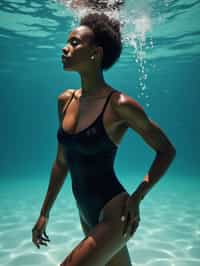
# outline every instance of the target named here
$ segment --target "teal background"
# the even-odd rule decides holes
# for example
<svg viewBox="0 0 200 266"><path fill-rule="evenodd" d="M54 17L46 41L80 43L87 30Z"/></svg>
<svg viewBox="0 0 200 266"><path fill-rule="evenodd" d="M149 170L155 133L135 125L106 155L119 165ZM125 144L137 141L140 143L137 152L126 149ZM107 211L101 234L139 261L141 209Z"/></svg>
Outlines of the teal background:
<svg viewBox="0 0 200 266"><path fill-rule="evenodd" d="M1 202L0 217L0 265L58 265L63 259L80 241L83 237L73 196L71 190L71 181L69 176L52 210L48 230L51 242L48 248L36 249L31 242L31 229L37 218L46 192L52 164L56 156L57 144L56 136L58 127L57 98L66 88L80 88L80 80L78 74L64 72L61 63L61 50L65 43L68 34L78 22L77 15L71 11L64 1L33 1L18 0L14 1L1 1L0 6L0 112L1 116L0 193ZM199 105L200 36L198 15L200 10L200 1L179 1L127 1L121 13L121 20L128 21L123 30L124 49L120 58L114 67L105 73L105 78L110 85L132 97L140 103L149 117L159 125L173 143L177 152L175 160L161 180L147 196L142 205L141 224L135 236L129 241L128 245L134 265L176 265L200 265L200 231L198 198L200 185L199 176L200 140ZM126 188L128 192L133 192L148 171L156 154L137 133L129 129L122 141L115 162L115 169L120 181ZM142 23L137 19L142 17L146 18L143 28L138 30Z"/></svg>

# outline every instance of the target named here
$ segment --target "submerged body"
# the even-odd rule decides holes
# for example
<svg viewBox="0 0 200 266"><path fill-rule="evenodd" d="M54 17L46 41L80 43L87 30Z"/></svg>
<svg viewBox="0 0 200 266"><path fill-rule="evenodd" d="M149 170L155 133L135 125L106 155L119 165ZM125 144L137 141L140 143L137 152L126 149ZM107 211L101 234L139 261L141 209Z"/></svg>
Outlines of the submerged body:
<svg viewBox="0 0 200 266"><path fill-rule="evenodd" d="M72 188L81 217L91 228L98 223L100 213L105 204L115 196L120 193L126 191L117 178L113 166L118 146L114 143L113 143L107 134L103 122L103 115L110 98L115 91L111 91L108 96L101 112L91 125L77 133L73 134L68 132L61 126L58 131L57 137L59 142L63 144L65 149L65 154L72 179ZM74 96L74 91L72 97ZM70 101L68 105L69 107Z"/></svg>
<svg viewBox="0 0 200 266"><path fill-rule="evenodd" d="M52 170L51 178L46 196L38 219L32 231L33 242L38 248L49 240L45 231L47 224L50 210L65 180L68 170L71 172L73 192L80 212L81 224L86 237L77 245L61 264L63 266L114 266L119 265L130 266L131 263L126 244L137 228L140 220L139 205L146 194L165 172L175 156L175 149L161 129L146 115L142 107L132 98L111 88L105 81L103 75L103 70L109 69L118 59L122 50L120 23L103 14L89 14L81 20L80 26L70 33L66 44L62 51L62 61L64 70L79 72L81 79L81 88L80 97L76 98L75 91L69 90L58 98L59 129L57 133L58 147L56 158ZM156 152L156 157L148 173L134 192L130 196L116 177L113 166L117 150L117 145L128 128L134 129ZM106 101L97 100L106 97ZM67 106L67 115L63 114ZM95 120L95 114L99 114Z"/></svg>

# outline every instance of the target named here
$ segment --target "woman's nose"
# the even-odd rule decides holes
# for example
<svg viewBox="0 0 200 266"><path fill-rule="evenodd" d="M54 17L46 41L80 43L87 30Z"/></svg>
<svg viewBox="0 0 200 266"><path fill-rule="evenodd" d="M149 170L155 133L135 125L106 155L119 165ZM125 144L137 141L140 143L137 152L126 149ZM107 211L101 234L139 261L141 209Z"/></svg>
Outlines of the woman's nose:
<svg viewBox="0 0 200 266"><path fill-rule="evenodd" d="M67 54L69 50L67 46L66 46L62 48L62 52L65 54Z"/></svg>

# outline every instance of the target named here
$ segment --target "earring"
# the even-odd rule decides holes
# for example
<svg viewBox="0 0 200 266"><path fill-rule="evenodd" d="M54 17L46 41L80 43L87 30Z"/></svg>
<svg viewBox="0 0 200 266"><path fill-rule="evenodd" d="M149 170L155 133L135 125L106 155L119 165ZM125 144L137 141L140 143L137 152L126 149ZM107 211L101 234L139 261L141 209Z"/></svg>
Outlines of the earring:
<svg viewBox="0 0 200 266"><path fill-rule="evenodd" d="M91 60L94 60L95 58L93 54L91 57Z"/></svg>

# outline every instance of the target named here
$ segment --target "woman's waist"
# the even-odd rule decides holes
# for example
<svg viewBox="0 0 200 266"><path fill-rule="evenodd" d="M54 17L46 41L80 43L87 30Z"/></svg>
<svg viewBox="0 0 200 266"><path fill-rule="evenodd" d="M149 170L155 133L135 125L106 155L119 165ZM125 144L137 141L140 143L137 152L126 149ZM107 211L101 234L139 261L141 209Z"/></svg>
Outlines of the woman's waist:
<svg viewBox="0 0 200 266"><path fill-rule="evenodd" d="M94 178L92 179L85 179L77 180L74 178L72 178L72 190L75 197L77 201L90 201L90 203L93 199L95 200L102 201L102 199L109 198L109 197L114 195L123 191L125 191L125 189L116 177L104 179L99 180Z"/></svg>
<svg viewBox="0 0 200 266"><path fill-rule="evenodd" d="M80 216L81 214L82 219L84 219L86 223L90 224L90 226L93 226L98 223L98 219L101 211L104 206L108 202L114 197L119 194L126 191L122 186L118 186L113 188L109 190L107 190L105 186L104 191L97 190L95 189L91 191L85 191L80 192L80 190L74 191L73 191L76 201L77 206L79 210Z"/></svg>
<svg viewBox="0 0 200 266"><path fill-rule="evenodd" d="M90 166L86 165L82 165L81 164L77 165L71 165L69 166L71 177L72 177L72 181L93 182L94 179L96 183L97 181L101 182L105 180L117 179L116 178L116 176L115 171L113 165L99 165L91 164Z"/></svg>
<svg viewBox="0 0 200 266"><path fill-rule="evenodd" d="M111 199L118 194L127 191L121 186L107 190L104 186L104 190L98 189L99 190L95 189L88 191L84 190L78 190L74 188L72 189L77 204L80 210L84 211L85 210L94 210L97 208L102 208L106 202L107 202Z"/></svg>

